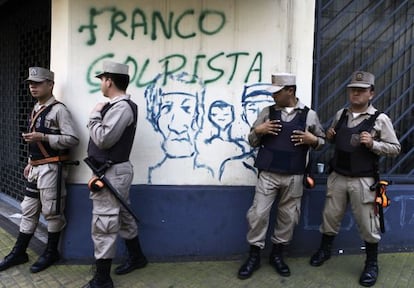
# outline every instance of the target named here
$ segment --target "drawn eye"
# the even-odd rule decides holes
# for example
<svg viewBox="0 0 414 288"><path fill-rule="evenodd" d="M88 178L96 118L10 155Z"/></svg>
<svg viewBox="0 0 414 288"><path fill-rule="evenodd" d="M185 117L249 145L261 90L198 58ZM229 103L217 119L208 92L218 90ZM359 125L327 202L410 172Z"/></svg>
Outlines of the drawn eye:
<svg viewBox="0 0 414 288"><path fill-rule="evenodd" d="M183 106L182 104L181 109L184 111L188 114L190 114L191 110L190 112L191 109L191 106Z"/></svg>
<svg viewBox="0 0 414 288"><path fill-rule="evenodd" d="M172 104L168 103L166 103L162 105L161 108L161 113L164 114L169 114L167 113L171 112L172 108Z"/></svg>

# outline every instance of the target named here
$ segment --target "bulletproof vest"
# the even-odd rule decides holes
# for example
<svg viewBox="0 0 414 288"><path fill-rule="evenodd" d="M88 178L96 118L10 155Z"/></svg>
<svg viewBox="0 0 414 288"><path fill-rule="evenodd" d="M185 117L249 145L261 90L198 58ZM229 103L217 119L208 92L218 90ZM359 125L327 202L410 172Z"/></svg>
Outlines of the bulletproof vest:
<svg viewBox="0 0 414 288"><path fill-rule="evenodd" d="M359 143L359 134L363 131L371 132L376 119L380 113L378 111L373 115L363 121L358 125L352 128L347 127L348 117L345 109L335 129L336 130L335 143L335 149L334 156L330 163L332 169L336 172L345 176L358 177L370 177L375 176L376 168L378 164L378 156L372 152L364 145Z"/></svg>
<svg viewBox="0 0 414 288"><path fill-rule="evenodd" d="M280 120L281 122L282 128L278 135L272 135L268 134L263 136L257 157L254 165L261 171L266 171L283 174L302 174L305 172L306 162L306 157L309 147L308 145L301 145L295 146L291 139L292 132L295 130L300 130L304 131L306 128L306 119L309 109L308 107L298 110L294 118L289 122L282 121L281 116L281 111L275 109L275 105L269 108L269 120Z"/></svg>
<svg viewBox="0 0 414 288"><path fill-rule="evenodd" d="M128 126L126 128L118 141L111 147L107 149L101 149L94 143L92 139L89 140L88 149L88 154L96 163L94 164L99 166L109 161L110 161L114 164L128 161L132 147L134 139L137 123L137 105L130 100L124 99L130 106L133 112L134 118L134 122ZM111 107L117 103L109 104L108 102L103 108L101 112L102 120Z"/></svg>
<svg viewBox="0 0 414 288"><path fill-rule="evenodd" d="M60 129L52 129L45 126L46 115L50 112L53 106L57 104L65 105L58 101L54 102L36 113L32 110L32 115L29 121L29 132L38 132L46 134L61 134ZM36 142L29 143L29 158L32 160L38 160L50 157L60 156L69 154L69 150L58 150L54 149L50 146L48 141L42 141ZM41 148L48 154L42 153Z"/></svg>

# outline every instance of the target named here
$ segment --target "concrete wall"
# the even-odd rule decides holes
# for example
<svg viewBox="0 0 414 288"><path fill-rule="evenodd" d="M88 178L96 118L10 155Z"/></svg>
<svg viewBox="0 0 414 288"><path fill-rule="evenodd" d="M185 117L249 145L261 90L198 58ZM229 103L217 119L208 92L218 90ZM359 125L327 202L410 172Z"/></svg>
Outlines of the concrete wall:
<svg viewBox="0 0 414 288"><path fill-rule="evenodd" d="M136 170L131 193L132 207L141 218L140 233L147 256L160 258L180 256L220 257L242 253L246 250L245 235L246 229L245 214L251 202L256 178L253 162L254 153L245 140L251 125L262 108L274 102L265 88L269 85L271 72L289 72L297 74L298 97L310 106L311 100L314 12L314 0L272 0L194 1L184 0L108 1L54 0L52 4L52 31L51 68L56 74L55 96L67 104L74 116L81 135L81 143L73 157L80 160L86 156L88 114L97 102L105 101L99 90L100 81L94 77L101 69L104 59L129 64L131 81L128 91L139 107L138 129L131 157ZM70 172L68 206L68 225L63 242L64 257L80 259L92 257L93 250L90 235L91 203L86 186L91 173L83 163ZM159 90L191 94L191 98L176 96L167 99L157 94ZM189 76L185 84L173 82L168 77L184 74Z"/></svg>

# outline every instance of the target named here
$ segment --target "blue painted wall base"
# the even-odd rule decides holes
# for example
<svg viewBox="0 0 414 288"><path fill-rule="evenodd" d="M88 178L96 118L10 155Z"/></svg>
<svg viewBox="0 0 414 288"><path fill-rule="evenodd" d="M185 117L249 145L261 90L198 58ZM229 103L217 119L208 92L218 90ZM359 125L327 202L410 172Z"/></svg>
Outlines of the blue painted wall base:
<svg viewBox="0 0 414 288"><path fill-rule="evenodd" d="M183 259L201 260L206 259L226 259L247 253L249 247L246 241L247 224L246 213L252 202L255 187L239 186L161 186L137 185L132 187L131 194L132 208L140 219L139 230L142 247L149 260L165 261ZM93 259L93 246L90 234L91 213L92 205L86 185L69 185L66 214L69 221L62 242L62 253L64 258L82 260ZM414 196L411 191L413 185L393 185L387 190L392 202L391 206L385 209L386 223L386 231L380 244L380 251L411 251L414 247ZM317 185L315 189L305 190L302 205L302 214L288 253L293 256L310 256L319 245L320 238L319 227L324 201L325 185ZM349 210L343 220L341 231L334 241L334 251L343 250L344 253L358 253L363 244ZM122 257L126 254L124 245L119 241L117 256ZM272 245L268 239L267 249ZM272 232L272 226L268 234Z"/></svg>

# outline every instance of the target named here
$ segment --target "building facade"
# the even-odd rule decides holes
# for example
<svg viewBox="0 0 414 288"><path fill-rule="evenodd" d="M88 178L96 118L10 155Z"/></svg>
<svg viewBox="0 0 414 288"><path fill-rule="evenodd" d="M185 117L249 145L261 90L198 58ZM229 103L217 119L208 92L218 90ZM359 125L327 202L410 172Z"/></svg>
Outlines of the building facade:
<svg viewBox="0 0 414 288"><path fill-rule="evenodd" d="M28 153L20 136L26 129L27 119L33 103L24 81L29 66L50 67L56 74L55 95L70 108L81 133L81 144L72 156L79 160L85 158L88 139L86 125L89 113L96 103L104 100L99 91L99 82L94 76L101 70L104 59L122 62L130 66L131 83L128 90L139 107L138 127L131 159L136 170L131 194L132 206L141 220L140 232L144 248L150 257L220 257L239 254L247 251L245 215L253 197L256 172L253 166L254 152L245 141L249 128L260 110L273 101L266 91L272 71L296 73L298 81L298 97L318 112L325 127L329 124L334 112L346 104L345 86L352 71L359 69L373 72L377 77L375 105L393 119L403 150L399 158L381 161L382 174L394 182L391 187L392 205L386 209L387 229L394 237L384 236L385 247L395 250L412 248L414 218L413 173L413 86L414 81L412 36L414 31L413 1L301 1L297 0L171 1L76 1L62 0L27 2L17 0L0 2L1 42L0 58L2 137L0 169L0 189L5 200L18 203L26 186L22 173ZM90 234L91 205L86 185L91 174L85 164L71 170L68 186L68 224L62 245L65 258L91 258L92 245ZM305 193L301 220L292 246L295 253L306 253L317 244L326 175L317 175L317 188ZM338 245L346 249L355 247L355 224L350 215L344 221ZM163 102L156 93L161 89L196 95L190 100ZM329 148L314 155L314 170L317 162L329 163Z"/></svg>

